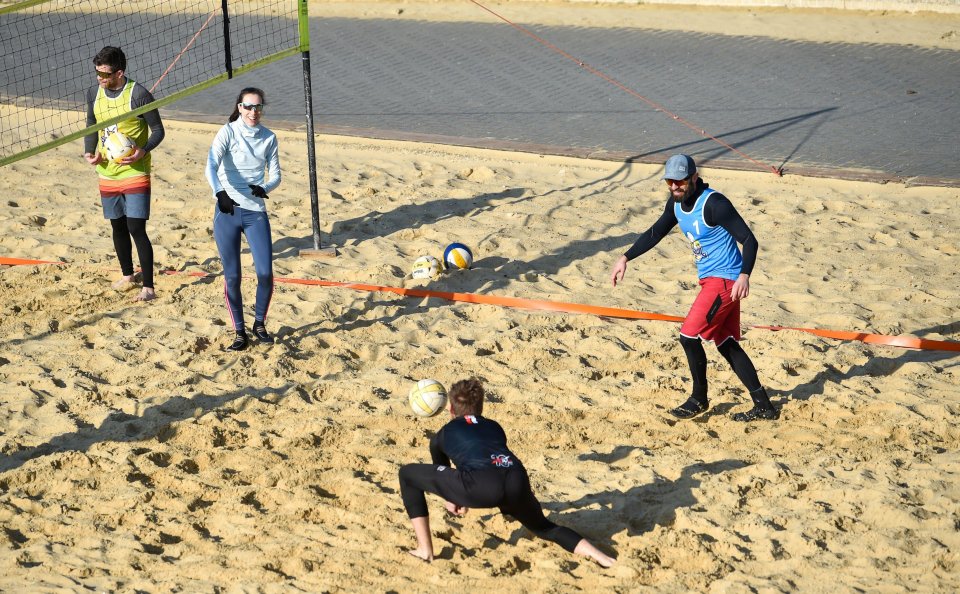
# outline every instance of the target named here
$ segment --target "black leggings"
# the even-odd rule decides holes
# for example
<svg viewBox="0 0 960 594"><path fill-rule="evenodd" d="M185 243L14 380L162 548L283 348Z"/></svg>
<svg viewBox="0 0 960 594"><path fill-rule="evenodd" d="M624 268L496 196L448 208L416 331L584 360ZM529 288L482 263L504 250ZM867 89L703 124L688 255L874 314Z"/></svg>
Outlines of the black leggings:
<svg viewBox="0 0 960 594"><path fill-rule="evenodd" d="M692 338L681 335L680 342L686 355L693 383L693 397L705 405L707 402L707 360L705 351L699 338Z"/></svg>
<svg viewBox="0 0 960 594"><path fill-rule="evenodd" d="M474 508L499 508L501 512L511 516L536 535L559 545L569 552L574 551L582 536L570 529L555 524L545 518L540 504L532 492L526 471L521 467L462 472L449 467L430 464L409 464L402 467L399 472L401 495L408 517L413 518L429 516L424 492L434 493L459 506Z"/></svg>
<svg viewBox="0 0 960 594"><path fill-rule="evenodd" d="M146 219L122 217L115 219L111 219L114 246L121 267L121 271L124 276L132 276L134 272L132 258L132 251L131 236L136 245L142 271L142 285L146 288L154 288L153 277L153 248L146 232Z"/></svg>
<svg viewBox="0 0 960 594"><path fill-rule="evenodd" d="M738 342L732 339L728 339L718 347L718 350L730 365L740 380L751 394L761 389L761 386L756 369L750 358L740 346Z"/></svg>
<svg viewBox="0 0 960 594"><path fill-rule="evenodd" d="M739 379L751 394L762 388L756 369L751 360L735 339L728 339L716 348L724 358L728 362ZM701 390L705 402L707 381L706 375L707 361L705 352L700 339L681 336L680 341L686 355L691 372L695 395Z"/></svg>

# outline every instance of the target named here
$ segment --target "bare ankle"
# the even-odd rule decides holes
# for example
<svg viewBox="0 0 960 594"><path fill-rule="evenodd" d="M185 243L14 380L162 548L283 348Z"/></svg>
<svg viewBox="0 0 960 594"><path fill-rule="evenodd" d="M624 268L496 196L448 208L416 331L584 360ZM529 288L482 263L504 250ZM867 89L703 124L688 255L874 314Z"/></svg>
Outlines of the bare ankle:
<svg viewBox="0 0 960 594"><path fill-rule="evenodd" d="M420 559L431 563L434 558L432 551L424 551L420 549L414 549L408 551L409 554Z"/></svg>
<svg viewBox="0 0 960 594"><path fill-rule="evenodd" d="M133 288L134 282L134 276L132 275L127 276L125 275L120 278L112 283L112 288L119 290L124 290L128 289Z"/></svg>
<svg viewBox="0 0 960 594"><path fill-rule="evenodd" d="M154 289L147 287L143 287L140 292L134 299L135 302L143 302L150 301L156 299L156 295Z"/></svg>

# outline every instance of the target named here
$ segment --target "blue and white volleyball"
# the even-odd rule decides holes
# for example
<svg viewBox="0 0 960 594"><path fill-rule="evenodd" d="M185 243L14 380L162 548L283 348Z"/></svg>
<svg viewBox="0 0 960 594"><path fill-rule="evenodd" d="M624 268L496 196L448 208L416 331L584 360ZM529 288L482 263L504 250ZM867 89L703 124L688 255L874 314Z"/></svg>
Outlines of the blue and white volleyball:
<svg viewBox="0 0 960 594"><path fill-rule="evenodd" d="M415 415L419 417L431 417L445 407L447 400L447 393L443 385L436 380L432 379L424 379L418 381L411 389L408 396L409 403Z"/></svg>
<svg viewBox="0 0 960 594"><path fill-rule="evenodd" d="M441 270L441 264L434 256L426 255L418 258L414 261L411 276L415 279L433 279L437 278Z"/></svg>
<svg viewBox="0 0 960 594"><path fill-rule="evenodd" d="M444 254L444 262L448 268L461 269L471 269L473 262L473 255L470 249L465 245L461 243L452 243L446 247Z"/></svg>

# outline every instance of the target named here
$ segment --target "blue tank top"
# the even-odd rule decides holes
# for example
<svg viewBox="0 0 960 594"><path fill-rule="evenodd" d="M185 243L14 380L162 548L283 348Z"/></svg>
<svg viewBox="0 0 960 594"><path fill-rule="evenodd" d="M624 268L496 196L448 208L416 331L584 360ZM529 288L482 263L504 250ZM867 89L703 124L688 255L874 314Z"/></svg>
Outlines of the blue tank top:
<svg viewBox="0 0 960 594"><path fill-rule="evenodd" d="M702 214L708 199L715 191L711 189L705 189L698 198L691 212L684 212L679 202L674 202L674 211L680 230L689 242L696 262L699 278L715 277L736 281L742 269L743 260L735 239L723 227L707 225Z"/></svg>

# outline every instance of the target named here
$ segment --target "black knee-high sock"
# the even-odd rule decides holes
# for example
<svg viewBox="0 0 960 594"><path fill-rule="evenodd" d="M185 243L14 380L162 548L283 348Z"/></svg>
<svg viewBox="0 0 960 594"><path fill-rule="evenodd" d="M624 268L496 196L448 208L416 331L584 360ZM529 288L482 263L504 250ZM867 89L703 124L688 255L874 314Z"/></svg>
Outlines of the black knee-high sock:
<svg viewBox="0 0 960 594"><path fill-rule="evenodd" d="M112 230L112 236L116 254L121 267L121 271L124 276L132 276L134 273L132 259L132 246L126 217L121 217L116 219L110 219Z"/></svg>
<svg viewBox="0 0 960 594"><path fill-rule="evenodd" d="M153 288L153 279L154 257L152 245L146 233L146 219L132 218L127 218L127 225L130 234L135 242L142 272L143 287L148 288Z"/></svg>
<svg viewBox="0 0 960 594"><path fill-rule="evenodd" d="M702 404L706 405L708 401L707 392L708 387L706 374L707 360L705 352L700 339L681 336L680 342L686 355L693 383L693 388L692 397Z"/></svg>
<svg viewBox="0 0 960 594"><path fill-rule="evenodd" d="M755 405L764 408L770 408L771 404L767 395L761 384L755 367L750 358L740 346L738 342L732 339L728 339L717 348L721 354L728 362L740 380L748 390Z"/></svg>

